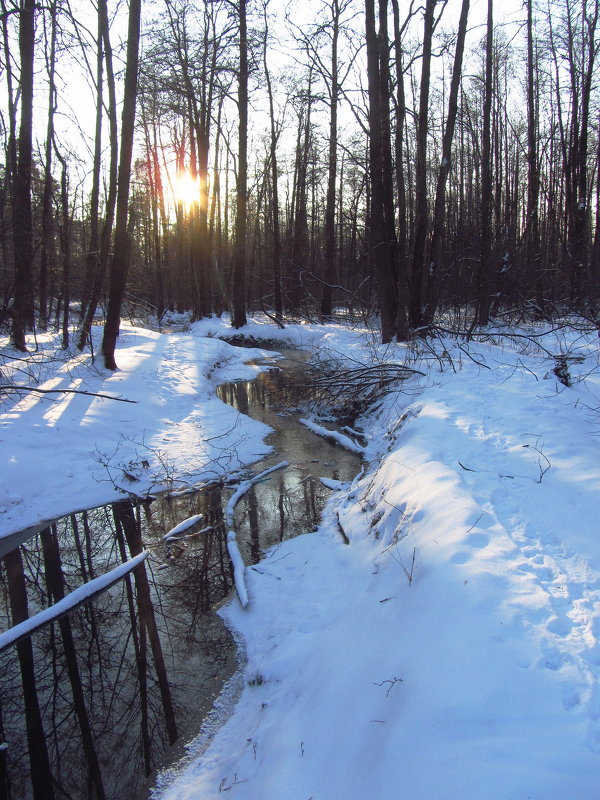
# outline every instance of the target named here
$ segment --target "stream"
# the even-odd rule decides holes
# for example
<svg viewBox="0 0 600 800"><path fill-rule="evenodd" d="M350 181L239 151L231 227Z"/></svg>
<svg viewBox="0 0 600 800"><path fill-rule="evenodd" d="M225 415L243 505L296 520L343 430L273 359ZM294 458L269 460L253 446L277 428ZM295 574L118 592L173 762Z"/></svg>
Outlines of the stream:
<svg viewBox="0 0 600 800"><path fill-rule="evenodd" d="M224 509L232 489L215 484L176 497L162 496L149 503L126 499L61 518L2 558L0 572L0 625L3 630L53 604L83 584L109 571L145 548L151 552L143 566L67 614L0 652L0 800L26 800L31 797L84 799L146 797L156 771L181 757L185 743L195 736L225 682L238 667L233 639L214 609L232 594L232 566L227 553ZM258 563L265 549L295 535L314 530L329 492L318 477L351 480L361 467L358 457L316 436L299 423L298 405L307 398L306 368L302 354L290 350L275 367L259 374L253 381L224 384L217 389L220 399L275 429L267 440L274 452L250 467L253 475L284 460L290 465L251 487L236 507L234 528L245 564ZM185 519L198 515L202 518L177 541L163 542L165 534Z"/></svg>

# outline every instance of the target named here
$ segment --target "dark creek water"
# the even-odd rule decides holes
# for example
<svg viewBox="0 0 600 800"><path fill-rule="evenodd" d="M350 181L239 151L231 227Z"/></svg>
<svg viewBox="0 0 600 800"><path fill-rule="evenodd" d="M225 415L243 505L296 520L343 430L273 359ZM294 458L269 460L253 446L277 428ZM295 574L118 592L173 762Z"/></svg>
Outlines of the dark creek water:
<svg viewBox="0 0 600 800"><path fill-rule="evenodd" d="M0 800L25 800L32 797L85 799L143 797L149 774L178 755L177 745L193 738L223 684L236 668L234 644L213 608L232 592L232 569L227 553L223 510L232 489L218 486L175 498L159 498L148 504L126 500L62 518L3 558L0 568L1 630L55 603L79 586L107 572L145 547L152 553L143 566L90 601L0 653ZM281 362L281 369L263 373L254 381L220 386L220 398L276 429L269 439L275 453L252 467L254 473L286 459L290 466L253 487L236 506L235 525L239 545L246 564L257 563L266 547L315 527L328 492L318 481L319 476L350 480L359 470L358 458L313 435L297 422L296 406L306 397L305 368L297 356ZM201 527L211 529L165 545L163 535L184 519L202 513Z"/></svg>

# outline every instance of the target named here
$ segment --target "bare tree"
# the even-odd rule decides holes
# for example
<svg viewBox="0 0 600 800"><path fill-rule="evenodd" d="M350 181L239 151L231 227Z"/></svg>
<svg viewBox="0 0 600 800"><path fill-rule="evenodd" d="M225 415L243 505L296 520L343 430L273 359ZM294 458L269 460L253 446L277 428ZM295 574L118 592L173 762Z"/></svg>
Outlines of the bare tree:
<svg viewBox="0 0 600 800"><path fill-rule="evenodd" d="M246 247L247 218L248 124L248 52L246 0L238 0L236 5L239 27L238 107L239 120L238 137L238 165L236 199L236 217L234 251L233 296L232 324L236 329L246 325L246 262L247 258Z"/></svg>
<svg viewBox="0 0 600 800"><path fill-rule="evenodd" d="M33 233L31 191L32 147L34 74L35 18L35 0L23 0L19 13L19 43L21 74L20 86L21 100L21 111L18 141L18 154L13 186L13 229L15 276L14 301L12 325L12 341L15 347L22 352L27 350L25 334L27 329L32 329L34 324L33 253Z"/></svg>
<svg viewBox="0 0 600 800"><path fill-rule="evenodd" d="M117 194L114 251L111 267L109 294L109 301L102 345L105 367L112 370L116 369L115 350L119 330L121 310L130 258L131 242L127 227L129 192L136 105L141 13L141 0L130 0L125 79Z"/></svg>
<svg viewBox="0 0 600 800"><path fill-rule="evenodd" d="M483 122L481 154L481 243L477 313L475 318L478 324L485 326L489 323L491 291L492 224L491 220L492 200L491 134L491 123L493 80L493 0L488 0L487 9L487 24L485 58L485 72Z"/></svg>
<svg viewBox="0 0 600 800"><path fill-rule="evenodd" d="M469 0L463 0L460 15L448 103L448 109L442 142L441 160L439 165L434 207L432 230L429 244L428 271L429 278L427 288L428 301L425 320L429 325L432 321L438 301L440 277L439 273L441 262L440 252L446 215L446 185L452 162L452 146L458 106L458 96L461 79L464 49L470 3Z"/></svg>
<svg viewBox="0 0 600 800"><path fill-rule="evenodd" d="M437 0L426 0L424 19L421 76L417 130L415 168L415 222L413 239L412 262L410 274L410 297L409 320L411 327L416 328L421 327L423 320L423 280L424 262L428 224L427 169L427 143L429 112L429 102L432 44L435 19L434 14Z"/></svg>

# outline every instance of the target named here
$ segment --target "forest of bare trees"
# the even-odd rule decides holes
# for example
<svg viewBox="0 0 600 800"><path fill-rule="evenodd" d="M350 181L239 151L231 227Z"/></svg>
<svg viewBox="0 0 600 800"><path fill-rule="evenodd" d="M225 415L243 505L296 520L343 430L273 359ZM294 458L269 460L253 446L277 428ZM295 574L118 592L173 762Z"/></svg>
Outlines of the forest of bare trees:
<svg viewBox="0 0 600 800"><path fill-rule="evenodd" d="M166 311L189 312L192 319L229 310L234 327L244 325L247 311L262 311L282 326L289 319L363 315L378 320L383 341L403 340L432 328L448 310L464 332L506 313L544 320L573 311L596 321L600 259L600 185L599 0L525 0L521 3L372 0L311 0L306 5L276 0L168 0L69 4L67 0L0 0L2 27L0 221L0 323L19 350L27 349L27 332L56 326L65 345L89 346L92 322L104 322L103 354L106 366L115 369L114 348L121 317L161 320Z"/></svg>

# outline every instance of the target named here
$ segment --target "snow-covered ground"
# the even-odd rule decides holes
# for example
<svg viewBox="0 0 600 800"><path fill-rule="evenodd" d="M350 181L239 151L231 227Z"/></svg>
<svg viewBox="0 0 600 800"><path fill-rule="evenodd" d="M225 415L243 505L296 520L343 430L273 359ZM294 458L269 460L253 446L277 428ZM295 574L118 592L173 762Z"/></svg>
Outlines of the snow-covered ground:
<svg viewBox="0 0 600 800"><path fill-rule="evenodd" d="M600 444L600 374L597 335L555 330L536 340L545 350L519 338L466 344L439 340L433 350L410 354L425 375L389 394L359 422L367 436L364 475L332 495L319 530L277 546L262 563L245 571L250 606L243 611L235 597L222 612L242 640L246 655L241 696L227 720L190 744L188 762L164 776L154 794L163 800L210 799L228 791L230 798L299 800L480 799L491 800L592 800L600 797ZM262 352L238 351L216 338L221 321L211 320L169 337L127 327L119 343L119 373L91 372L86 357L43 366L49 375L41 387L70 386L140 401L135 405L81 395L3 402L1 434L0 532L7 533L58 513L111 499L118 486L142 488L163 480L161 462L172 476L200 480L219 470L230 471L264 452L264 425L244 419L214 398L215 383L252 373L241 362ZM401 347L382 348L365 332L335 327L302 326L277 333L272 326L249 326L255 336L281 337L358 361L405 359L409 352ZM582 358L569 364L574 383L569 389L557 380L549 354L568 351Z"/></svg>

